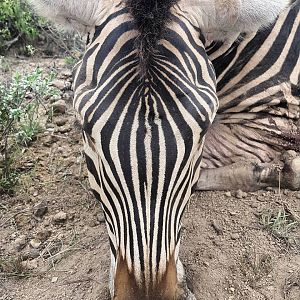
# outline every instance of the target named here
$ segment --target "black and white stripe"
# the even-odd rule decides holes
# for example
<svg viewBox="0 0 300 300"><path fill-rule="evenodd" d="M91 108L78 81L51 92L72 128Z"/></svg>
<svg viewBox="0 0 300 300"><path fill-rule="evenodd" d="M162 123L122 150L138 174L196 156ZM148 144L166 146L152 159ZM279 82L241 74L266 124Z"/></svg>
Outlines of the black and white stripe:
<svg viewBox="0 0 300 300"><path fill-rule="evenodd" d="M91 41L75 75L75 94L74 105L82 120L85 150L91 186L104 208L111 245L111 249L114 260L120 255L124 258L138 283L147 287L156 283L165 272L168 260L173 255L177 260L181 217L187 202L199 177L201 155L205 133L212 122L218 107L214 71L201 41L200 31L185 19L180 17L174 8L171 17L171 21L164 30L164 34L151 58L146 77L141 77L139 70L139 58L135 44L137 29L128 10L120 5L112 14L103 20L90 35Z"/></svg>
<svg viewBox="0 0 300 300"><path fill-rule="evenodd" d="M276 22L270 27L253 34L247 35L243 34L231 44L213 43L207 47L207 51L213 63L217 76L218 96L220 105L215 123L209 132L204 151L203 166L210 168L221 167L247 158L264 162L269 162L275 159L283 149L300 149L299 141L292 138L298 131L297 124L300 114L300 7L300 1L296 0L289 9L282 13Z"/></svg>

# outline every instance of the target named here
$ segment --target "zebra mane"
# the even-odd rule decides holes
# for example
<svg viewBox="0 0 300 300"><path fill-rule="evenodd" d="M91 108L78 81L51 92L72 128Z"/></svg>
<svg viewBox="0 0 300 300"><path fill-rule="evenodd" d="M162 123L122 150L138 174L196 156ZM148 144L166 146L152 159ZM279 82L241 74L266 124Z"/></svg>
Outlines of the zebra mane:
<svg viewBox="0 0 300 300"><path fill-rule="evenodd" d="M134 19L135 24L139 31L139 35L136 40L136 49L137 47L140 63L140 70L142 75L145 76L146 75L151 58L156 49L157 45L159 41L162 37L164 33L165 28L167 24L171 18L171 14L170 9L180 0L125 0L126 5L129 9Z"/></svg>

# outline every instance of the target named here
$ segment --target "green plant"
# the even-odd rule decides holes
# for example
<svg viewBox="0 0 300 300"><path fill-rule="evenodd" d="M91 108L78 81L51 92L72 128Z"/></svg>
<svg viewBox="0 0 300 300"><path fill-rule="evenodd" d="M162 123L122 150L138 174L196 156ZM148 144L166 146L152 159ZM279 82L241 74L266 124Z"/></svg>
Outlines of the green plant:
<svg viewBox="0 0 300 300"><path fill-rule="evenodd" d="M79 60L74 57L70 55L68 57L67 55L64 59L65 64L69 67L72 68L73 68L76 63L76 62Z"/></svg>
<svg viewBox="0 0 300 300"><path fill-rule="evenodd" d="M34 72L27 74L16 73L12 78L11 82L6 84L0 83L0 172L0 193L10 191L17 182L18 178L18 173L16 163L20 153L20 148L29 146L35 138L41 127L39 120L39 110L43 105L46 98L57 94L58 90L50 86L51 81L55 78L55 74L51 73L45 76L41 69L36 69Z"/></svg>
<svg viewBox="0 0 300 300"><path fill-rule="evenodd" d="M29 7L25 0L1 0L0 3L0 51L4 52L3 51L7 49L16 42L21 39L27 40L31 40L35 38L39 31L38 27L39 19L33 15L29 8Z"/></svg>
<svg viewBox="0 0 300 300"><path fill-rule="evenodd" d="M261 216L261 222L264 227L268 230L277 238L282 239L288 243L289 245L294 240L293 235L293 233L295 230L299 225L298 221L289 213L284 209L279 209L276 213L272 212L269 212Z"/></svg>
<svg viewBox="0 0 300 300"><path fill-rule="evenodd" d="M9 72L11 68L9 61L3 56L0 56L0 72Z"/></svg>

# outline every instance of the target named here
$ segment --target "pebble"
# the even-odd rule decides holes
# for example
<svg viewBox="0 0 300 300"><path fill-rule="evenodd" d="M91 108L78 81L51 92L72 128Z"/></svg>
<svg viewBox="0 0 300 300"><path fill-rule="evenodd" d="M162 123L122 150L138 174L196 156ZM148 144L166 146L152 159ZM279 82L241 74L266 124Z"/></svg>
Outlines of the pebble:
<svg viewBox="0 0 300 300"><path fill-rule="evenodd" d="M52 107L53 111L53 113L58 114L64 114L66 112L67 108L66 102L65 101L61 99L62 100L59 100L53 103L51 107Z"/></svg>
<svg viewBox="0 0 300 300"><path fill-rule="evenodd" d="M51 123L48 123L44 126L49 129L50 128L51 129L55 128L55 124Z"/></svg>
<svg viewBox="0 0 300 300"><path fill-rule="evenodd" d="M69 101L73 99L74 95L75 94L71 91L72 92L65 92L62 97L64 100Z"/></svg>
<svg viewBox="0 0 300 300"><path fill-rule="evenodd" d="M51 96L51 98L49 100L50 103L55 103L57 101L62 99L61 96L62 95L57 94L59 95L55 95Z"/></svg>
<svg viewBox="0 0 300 300"><path fill-rule="evenodd" d="M61 126L56 130L61 133L66 133L71 131L72 127L71 128L70 124L66 124L62 126Z"/></svg>
<svg viewBox="0 0 300 300"><path fill-rule="evenodd" d="M17 251L21 251L26 245L26 236L24 235L22 235L14 241L14 247Z"/></svg>
<svg viewBox="0 0 300 300"><path fill-rule="evenodd" d="M232 195L230 191L229 191L225 193L225 196L228 197L232 197Z"/></svg>
<svg viewBox="0 0 300 300"><path fill-rule="evenodd" d="M235 197L239 199L246 198L247 197L247 193L246 193L239 189L239 190L236 191Z"/></svg>
<svg viewBox="0 0 300 300"><path fill-rule="evenodd" d="M66 221L67 219L67 213L66 213L62 211L53 216L53 222L56 223L61 223Z"/></svg>
<svg viewBox="0 0 300 300"><path fill-rule="evenodd" d="M209 267L210 265L208 262L204 261L203 264L205 267Z"/></svg>
<svg viewBox="0 0 300 300"><path fill-rule="evenodd" d="M62 90L66 88L66 82L63 80L58 79L54 79L51 83L51 85L59 89L60 90Z"/></svg>
<svg viewBox="0 0 300 300"><path fill-rule="evenodd" d="M40 240L38 241L45 242L47 240L48 240L52 233L50 230L44 230L46 231L41 231L37 233L35 239Z"/></svg>
<svg viewBox="0 0 300 300"><path fill-rule="evenodd" d="M300 199L300 193L297 193L296 196L297 199Z"/></svg>
<svg viewBox="0 0 300 300"><path fill-rule="evenodd" d="M238 240L240 238L240 234L238 233L234 233L230 235L231 239L234 240Z"/></svg>
<svg viewBox="0 0 300 300"><path fill-rule="evenodd" d="M37 249L29 248L27 250L26 249L22 255L22 259L25 260L38 258L40 255L38 250Z"/></svg>
<svg viewBox="0 0 300 300"><path fill-rule="evenodd" d="M32 270L37 268L38 266L38 261L35 259L31 260L22 261L21 264L22 266L28 270Z"/></svg>
<svg viewBox="0 0 300 300"><path fill-rule="evenodd" d="M48 135L43 142L43 145L47 147L49 147L53 144L55 143L59 140L58 137L57 137L53 135Z"/></svg>
<svg viewBox="0 0 300 300"><path fill-rule="evenodd" d="M88 222L88 225L93 228L94 227L98 226L98 224L96 220L92 219Z"/></svg>
<svg viewBox="0 0 300 300"><path fill-rule="evenodd" d="M62 71L60 75L67 78L72 78L72 71L67 69L66 69Z"/></svg>
<svg viewBox="0 0 300 300"><path fill-rule="evenodd" d="M60 126L64 126L68 121L68 119L63 117L57 119L55 119L54 122L56 125L60 127Z"/></svg>
<svg viewBox="0 0 300 300"><path fill-rule="evenodd" d="M218 235L223 235L224 230L223 229L222 225L217 222L216 220L212 220L211 223L211 225Z"/></svg>
<svg viewBox="0 0 300 300"><path fill-rule="evenodd" d="M36 249L39 248L42 242L40 240L36 239L32 239L29 243L31 247Z"/></svg>
<svg viewBox="0 0 300 300"><path fill-rule="evenodd" d="M46 201L42 201L38 203L33 209L34 216L41 219L48 211L48 205Z"/></svg>
<svg viewBox="0 0 300 300"><path fill-rule="evenodd" d="M52 277L51 282L52 283L56 283L58 281L58 277Z"/></svg>
<svg viewBox="0 0 300 300"><path fill-rule="evenodd" d="M97 215L97 219L100 224L103 223L105 223L105 217L103 212L102 212L98 214Z"/></svg>

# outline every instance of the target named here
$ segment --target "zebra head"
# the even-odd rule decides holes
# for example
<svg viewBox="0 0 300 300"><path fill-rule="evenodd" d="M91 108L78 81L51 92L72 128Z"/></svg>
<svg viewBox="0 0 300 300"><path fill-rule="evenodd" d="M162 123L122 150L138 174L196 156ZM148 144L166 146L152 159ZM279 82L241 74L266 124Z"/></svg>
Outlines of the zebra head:
<svg viewBox="0 0 300 300"><path fill-rule="evenodd" d="M184 275L182 266L178 258L182 215L199 177L201 157L205 134L213 120L218 107L215 74L204 47L206 39L230 39L243 30L253 30L272 21L285 6L288 1L266 1L217 0L213 1L197 0L125 0L121 1L101 0L72 1L68 0L32 0L42 14L59 22L88 34L87 49L75 70L74 83L75 94L74 106L82 122L84 144L91 188L104 209L111 248L111 291L113 299L174 299L185 297L180 286Z"/></svg>

